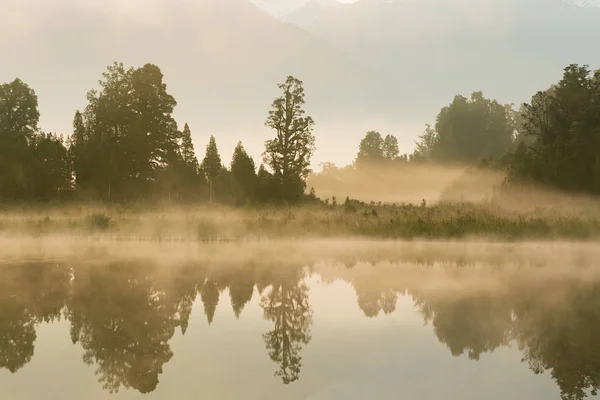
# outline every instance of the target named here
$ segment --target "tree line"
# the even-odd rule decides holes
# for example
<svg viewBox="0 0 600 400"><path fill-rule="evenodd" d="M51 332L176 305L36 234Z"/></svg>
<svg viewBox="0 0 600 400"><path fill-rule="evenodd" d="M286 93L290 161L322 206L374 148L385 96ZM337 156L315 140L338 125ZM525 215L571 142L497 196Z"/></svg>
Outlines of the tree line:
<svg viewBox="0 0 600 400"><path fill-rule="evenodd" d="M434 125L428 125L420 136L413 154L399 154L397 137L373 131L368 132L361 141L356 159L348 168L363 168L410 163L457 163L487 168L505 169L508 173L507 184L518 183L532 183L568 191L600 195L600 70L593 72L588 67L572 64L564 69L562 79L548 89L537 93L517 110L510 104L502 104L495 100L485 98L482 92L475 92L468 98L458 94L450 104L441 109ZM338 168L330 163L324 163L323 173L335 172Z"/></svg>
<svg viewBox="0 0 600 400"><path fill-rule="evenodd" d="M237 203L282 201L297 202L305 198L305 181L314 149L313 118L304 115L304 91L302 81L290 76L279 87L283 93L273 101L265 124L276 132L275 137L265 143L263 162L258 169L240 141L234 151L230 168L225 166L220 156L215 138L211 136L202 163L198 161L191 138L192 132L187 123L181 131L172 115L178 102L168 92L161 70L155 65L147 64L139 68L126 69L122 63L114 63L103 73L99 89L87 92L87 105L83 111L76 111L73 122L73 133L67 137L43 132L39 127L38 99L33 89L19 79L0 86L0 171L0 200L9 201L65 199L74 197L110 201L122 201L151 198L168 198L175 201L214 200Z"/></svg>
<svg viewBox="0 0 600 400"><path fill-rule="evenodd" d="M87 107L75 113L72 134L66 138L39 130L38 99L33 89L19 79L0 87L0 201L11 201L77 198L122 201L146 198L168 198L175 201L216 201L240 204L251 202L296 202L317 199L313 191L306 196L306 178L310 171L310 160L315 151L314 120L304 112L305 96L302 81L290 76L278 86L282 93L271 105L265 124L275 132L273 139L267 141L260 166L248 155L240 141L236 146L229 169L222 162L215 138L211 136L202 163L197 160L188 124L180 130L172 114L178 102L168 93L160 68L152 64L126 69L122 63L115 63L103 73L99 89L87 92ZM412 154L400 154L397 137L370 130L361 141L358 153L352 168L409 163L461 163L508 170L508 182L535 183L570 191L600 194L600 70L593 73L588 67L572 64L565 68L562 79L547 90L538 92L517 110L512 106L484 97L483 92L475 92L468 98L458 94L450 104L440 110L434 125L427 125ZM324 173L336 167L327 162Z"/></svg>

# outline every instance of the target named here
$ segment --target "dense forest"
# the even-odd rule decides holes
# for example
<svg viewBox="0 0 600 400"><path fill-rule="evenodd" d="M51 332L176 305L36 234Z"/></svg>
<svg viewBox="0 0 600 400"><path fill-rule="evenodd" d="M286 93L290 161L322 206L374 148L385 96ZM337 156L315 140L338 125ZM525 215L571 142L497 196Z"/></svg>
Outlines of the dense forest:
<svg viewBox="0 0 600 400"><path fill-rule="evenodd" d="M74 114L72 134L65 136L44 132L39 126L38 100L34 90L18 78L0 87L0 201L9 202L89 199L118 202L146 199L166 199L176 202L219 202L234 204L318 201L313 190L307 195L306 179L310 171L311 158L315 151L314 120L304 113L305 95L302 81L290 76L279 86L282 95L274 100L268 113L265 125L273 130L275 136L266 142L262 162L258 167L239 141L228 168L219 153L216 138L211 136L203 160L199 161L192 143L190 127L186 124L180 129L172 114L178 102L168 93L160 68L151 64L129 69L116 62L103 73L99 89L87 92L87 106ZM400 168L408 163L451 163L506 170L508 182L530 182L567 191L600 195L600 69L594 73L586 66L570 65L564 69L563 78L547 90L534 94L530 102L516 108L484 97L482 92L474 92L469 98L459 95L447 106L440 110L434 125L427 125L412 154L400 154L396 137L370 130L361 141L353 169L383 165ZM338 167L328 164L324 171Z"/></svg>

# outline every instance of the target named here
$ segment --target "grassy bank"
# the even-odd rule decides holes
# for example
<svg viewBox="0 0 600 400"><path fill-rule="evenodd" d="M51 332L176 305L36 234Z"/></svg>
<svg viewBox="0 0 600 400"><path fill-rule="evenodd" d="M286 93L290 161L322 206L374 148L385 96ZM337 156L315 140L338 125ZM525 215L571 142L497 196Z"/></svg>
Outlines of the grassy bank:
<svg viewBox="0 0 600 400"><path fill-rule="evenodd" d="M131 206L73 206L58 208L0 210L0 236L32 236L57 235L75 237L99 237L119 239L167 240L186 240L201 241L291 237L344 237L353 236L390 239L460 239L474 236L502 240L525 239L594 239L600 237L600 217L593 214L573 214L549 211L512 211L484 204L380 205L351 202L344 205L320 205L297 207L281 207L237 209L219 206L183 207L158 207L146 208Z"/></svg>

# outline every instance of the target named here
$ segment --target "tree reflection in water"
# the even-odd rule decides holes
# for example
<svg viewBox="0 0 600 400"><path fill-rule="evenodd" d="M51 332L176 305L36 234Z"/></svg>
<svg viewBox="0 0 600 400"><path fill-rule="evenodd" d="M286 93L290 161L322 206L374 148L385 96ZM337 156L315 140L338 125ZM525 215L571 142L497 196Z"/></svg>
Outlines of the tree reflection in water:
<svg viewBox="0 0 600 400"><path fill-rule="evenodd" d="M300 379L303 349L311 340L312 312L304 268L292 263L274 264L207 265L190 263L166 267L147 260L103 262L25 263L0 266L0 367L15 374L33 358L37 327L40 323L56 321L64 315L71 326L71 340L83 348L85 363L95 366L99 382L108 392L117 392L123 387L147 394L156 390L163 368L174 356L169 343L178 328L186 336L193 307L201 302L208 324L212 323L223 291L228 290L232 312L238 319L257 289L264 318L272 323L272 329L262 335L269 358L278 365L275 374L286 385ZM324 280L330 283L341 278L355 289L358 306L369 319L394 313L399 295L410 295L425 322L430 323L438 340L447 346L451 354L477 360L485 354L515 342L523 355L523 359L534 373L549 372L566 400L580 400L597 391L600 384L600 348L596 345L600 332L600 283L592 279L552 279L541 274L537 279L503 279L496 282L495 290L456 285L452 289L426 288L411 281L404 281L404 276L390 264L384 267L327 269Z"/></svg>
<svg viewBox="0 0 600 400"><path fill-rule="evenodd" d="M151 274L142 267L129 264L114 263L101 267L95 266L79 268L75 271L68 315L72 325L71 332L73 343L80 343L85 351L83 358L86 364L93 364L97 365L96 374L105 389L112 393L117 391L122 387L135 389L142 393L149 393L156 389L163 366L173 355L168 342L174 334L178 321L176 317L176 304L168 302L165 291L157 288Z"/></svg>
<svg viewBox="0 0 600 400"><path fill-rule="evenodd" d="M416 302L426 322L431 322L438 340L447 345L453 356L459 356L466 352L471 360L478 360L483 353L492 352L499 347L508 345L511 328L511 313L510 306L505 299L491 296L486 293L470 293L466 296L435 298L429 301L420 299L416 296Z"/></svg>
<svg viewBox="0 0 600 400"><path fill-rule="evenodd" d="M302 280L302 270L293 270L284 272L281 276L275 278L268 292L262 298L260 304L264 312L264 317L274 323L273 329L263 335L270 358L280 366L275 375L281 377L284 384L288 384L299 379L302 359L300 353L303 345L308 344L311 338L310 329L312 322L312 311L308 299L308 287Z"/></svg>
<svg viewBox="0 0 600 400"><path fill-rule="evenodd" d="M66 268L58 267L52 263L26 263L16 265L2 266L0 270L0 368L5 368L14 373L21 369L32 359L34 352L34 343L36 339L36 325L42 322L51 322L60 318L63 307L68 294L69 272Z"/></svg>

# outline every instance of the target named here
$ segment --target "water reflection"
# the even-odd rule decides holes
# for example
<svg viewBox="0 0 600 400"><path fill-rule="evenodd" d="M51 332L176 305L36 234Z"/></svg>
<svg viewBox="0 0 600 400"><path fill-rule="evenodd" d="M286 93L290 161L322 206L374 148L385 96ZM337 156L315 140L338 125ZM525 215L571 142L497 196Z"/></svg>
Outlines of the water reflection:
<svg viewBox="0 0 600 400"><path fill-rule="evenodd" d="M142 393L149 393L156 389L163 366L173 355L168 342L175 333L175 328L181 324L177 315L178 295L174 296L154 278L152 272L141 266L123 263L112 263L106 266L86 266L75 269L71 295L67 303L68 317L71 323L71 336L73 343L79 343L85 351L83 359L86 364L95 365L98 379L105 389L112 393L117 391L122 387L135 389Z"/></svg>
<svg viewBox="0 0 600 400"><path fill-rule="evenodd" d="M288 384L299 379L302 358L300 354L303 345L309 344L310 338L310 327L312 323L312 310L308 301L308 286L302 282L303 276L298 269L284 270L276 275L267 294L262 297L260 304L264 312L264 317L274 323L273 329L263 335L270 358L280 366L275 375L281 377L283 383Z"/></svg>
<svg viewBox="0 0 600 400"><path fill-rule="evenodd" d="M455 357L466 353L471 360L479 360L483 353L491 352L498 348L509 344L512 324L512 315L508 299L501 296L493 296L486 293L476 293L462 296L429 299L415 295L416 302L425 321L433 326L435 334L440 342L445 344Z"/></svg>
<svg viewBox="0 0 600 400"><path fill-rule="evenodd" d="M34 352L34 343L36 339L36 325L42 322L50 322L60 318L62 309L68 295L69 269L46 263L28 263L3 267L0 282L0 368L5 368L14 373L25 366L32 359Z"/></svg>
<svg viewBox="0 0 600 400"><path fill-rule="evenodd" d="M56 262L18 263L0 266L0 367L15 374L33 359L37 325L44 322L69 321L72 342L84 349L83 362L94 367L98 381L107 392L114 393L124 388L146 393L156 391L164 368L174 355L170 343L177 330L187 335L192 308L202 304L208 325L214 323L217 306L229 303L237 319L256 293L265 319L271 327L262 334L266 352L274 365L274 373L285 385L301 379L302 351L310 343L313 314L307 277L317 275L327 282L342 280L355 289L357 305L368 320L395 313L399 296L410 295L423 319L453 356L464 356L477 361L485 354L515 343L532 372L538 374L548 371L560 389L563 399L582 399L595 392L600 385L600 347L596 344L600 333L600 281L584 275L555 276L541 270L525 277L519 269L502 272L497 271L483 284L473 278L467 267L444 273L445 284L440 284L439 270L425 266L419 279L409 279L399 266L394 264L364 265L354 262L335 268L313 265L309 272L302 263L266 261L263 265L256 263L229 265L187 262L166 267L148 259L128 259L106 262L93 258L88 260L67 259ZM229 296L228 302L222 297L226 290Z"/></svg>

